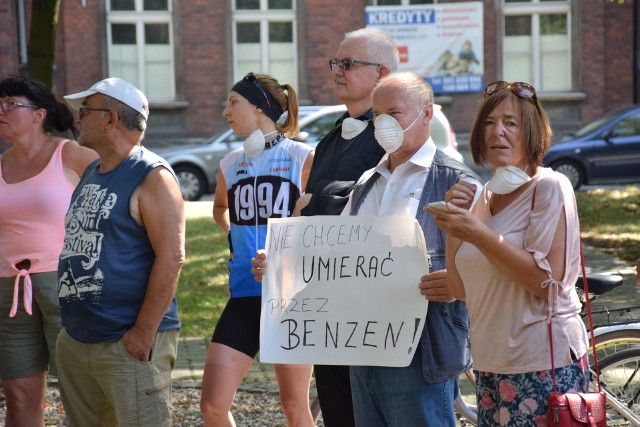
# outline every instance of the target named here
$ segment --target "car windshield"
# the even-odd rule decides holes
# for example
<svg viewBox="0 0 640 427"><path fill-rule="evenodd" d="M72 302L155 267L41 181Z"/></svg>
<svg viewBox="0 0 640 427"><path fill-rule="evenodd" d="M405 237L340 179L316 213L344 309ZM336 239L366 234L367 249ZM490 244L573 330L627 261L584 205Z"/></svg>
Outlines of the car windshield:
<svg viewBox="0 0 640 427"><path fill-rule="evenodd" d="M620 111L612 111L590 123L572 134L565 136L563 140L571 139L584 136L590 133L599 128L620 114Z"/></svg>

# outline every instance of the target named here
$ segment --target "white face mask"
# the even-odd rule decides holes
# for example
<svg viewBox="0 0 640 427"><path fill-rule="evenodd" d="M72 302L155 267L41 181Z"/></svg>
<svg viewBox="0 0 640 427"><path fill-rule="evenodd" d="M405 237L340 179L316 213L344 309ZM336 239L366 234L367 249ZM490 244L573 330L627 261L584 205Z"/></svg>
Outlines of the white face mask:
<svg viewBox="0 0 640 427"><path fill-rule="evenodd" d="M498 167L492 177L487 184L487 188L493 193L502 195L511 193L532 179L527 174L516 166L508 166L506 167Z"/></svg>
<svg viewBox="0 0 640 427"><path fill-rule="evenodd" d="M265 136L261 129L257 129L250 133L243 143L243 148L246 154L249 158L253 158L257 157L264 151L265 147Z"/></svg>
<svg viewBox="0 0 640 427"><path fill-rule="evenodd" d="M277 130L264 135L261 129L256 129L247 137L243 143L243 148L245 152L249 158L256 158L265 150L266 146L266 137L277 133Z"/></svg>
<svg viewBox="0 0 640 427"><path fill-rule="evenodd" d="M354 138L364 131L368 125L368 121L364 121L356 119L350 117L346 118L342 121L341 135L343 139L349 140Z"/></svg>
<svg viewBox="0 0 640 427"><path fill-rule="evenodd" d="M411 124L407 128L403 130L401 126L395 118L386 114L381 114L377 116L374 122L375 128L374 134L377 141L382 148L388 153L392 153L396 151L401 147L404 137L404 133L410 129L416 122L419 117L422 110L421 110Z"/></svg>

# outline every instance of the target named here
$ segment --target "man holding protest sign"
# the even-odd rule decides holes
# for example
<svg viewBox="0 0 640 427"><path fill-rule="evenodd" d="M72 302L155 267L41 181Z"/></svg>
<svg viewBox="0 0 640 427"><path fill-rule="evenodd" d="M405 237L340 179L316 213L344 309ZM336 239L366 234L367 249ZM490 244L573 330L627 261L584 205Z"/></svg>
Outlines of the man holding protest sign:
<svg viewBox="0 0 640 427"><path fill-rule="evenodd" d="M429 126L433 113L433 93L428 83L414 73L395 73L382 78L375 88L372 96L376 140L388 153L375 168L366 172L355 186L343 214L358 215L401 215L415 217L421 226L426 242L431 273L422 277L419 290L430 301L425 324L419 344L409 367L351 366L350 371L356 424L364 426L390 426L401 425L424 426L455 426L453 402L457 393L457 380L459 375L471 366L468 337L468 316L463 302L455 300L446 289L445 236L436 226L432 218L421 209L428 203L444 200L446 191L461 178L481 188L479 178L467 167L437 150L429 134Z"/></svg>
<svg viewBox="0 0 640 427"><path fill-rule="evenodd" d="M316 153L306 188L306 194L301 197L297 211L304 207L301 215L339 215L347 200L347 196L353 184L363 172L375 166L384 154L384 150L374 140L371 107L371 93L378 80L389 73L396 71L399 61L398 49L393 39L381 30L370 28L363 28L346 34L337 51L335 57L329 61L334 87L333 92L335 97L346 105L348 112L337 122L337 126L322 139L316 148ZM349 427L354 425L348 366L315 365L314 370L318 395L325 425L329 427Z"/></svg>

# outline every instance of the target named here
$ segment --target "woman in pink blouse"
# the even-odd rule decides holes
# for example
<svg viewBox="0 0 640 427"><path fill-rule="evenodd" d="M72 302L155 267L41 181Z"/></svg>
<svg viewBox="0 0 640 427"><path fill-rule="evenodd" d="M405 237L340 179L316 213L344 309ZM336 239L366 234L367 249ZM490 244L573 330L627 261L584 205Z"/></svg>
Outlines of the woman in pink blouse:
<svg viewBox="0 0 640 427"><path fill-rule="evenodd" d="M466 301L471 325L471 348L478 380L477 391L479 425L546 425L547 395L553 390L548 327L548 321L552 319L556 375L559 392L586 391L589 379L586 330L579 314L581 305L574 286L580 270L580 241L578 213L572 186L564 176L542 166L542 160L550 145L551 127L533 87L527 83L497 81L488 85L471 136L471 151L476 164L488 164L493 172L492 179L480 190L462 181L452 187L446 197L448 211L426 208L436 219L436 224L447 232L447 262L449 286L456 297ZM481 191L478 201L471 207L475 190Z"/></svg>

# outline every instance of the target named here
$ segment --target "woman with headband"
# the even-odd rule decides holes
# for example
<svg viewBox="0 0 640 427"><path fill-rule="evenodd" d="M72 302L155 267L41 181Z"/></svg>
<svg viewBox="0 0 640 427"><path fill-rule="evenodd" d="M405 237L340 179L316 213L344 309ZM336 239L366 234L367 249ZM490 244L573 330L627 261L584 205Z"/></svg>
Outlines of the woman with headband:
<svg viewBox="0 0 640 427"><path fill-rule="evenodd" d="M261 302L261 283L256 281L251 272L251 259L258 249L265 246L268 218L282 218L292 216L295 204L306 184L313 158L312 149L307 145L287 139L298 133L298 106L296 93L289 84L281 85L272 76L249 73L230 90L223 115L235 133L246 137L242 150L232 152L221 160L214 200L213 217L218 226L228 234L231 254L229 264L230 298L215 328L207 356L202 385L201 408L206 426L235 426L230 409L237 389L259 349ZM276 364L275 371L279 386L280 400L289 426L314 426L309 405L309 389L313 366ZM281 125L279 119L286 112L286 118Z"/></svg>

